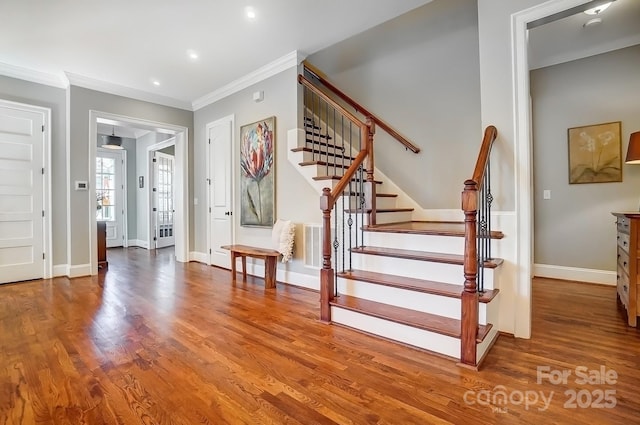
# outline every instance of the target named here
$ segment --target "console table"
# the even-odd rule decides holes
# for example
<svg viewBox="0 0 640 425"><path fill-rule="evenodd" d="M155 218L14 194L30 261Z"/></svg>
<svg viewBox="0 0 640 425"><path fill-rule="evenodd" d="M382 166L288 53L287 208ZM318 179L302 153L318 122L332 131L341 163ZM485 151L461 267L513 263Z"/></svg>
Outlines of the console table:
<svg viewBox="0 0 640 425"><path fill-rule="evenodd" d="M625 307L627 314L629 326L636 326L639 313L640 297L640 212L616 212L612 213L617 219L617 300Z"/></svg>

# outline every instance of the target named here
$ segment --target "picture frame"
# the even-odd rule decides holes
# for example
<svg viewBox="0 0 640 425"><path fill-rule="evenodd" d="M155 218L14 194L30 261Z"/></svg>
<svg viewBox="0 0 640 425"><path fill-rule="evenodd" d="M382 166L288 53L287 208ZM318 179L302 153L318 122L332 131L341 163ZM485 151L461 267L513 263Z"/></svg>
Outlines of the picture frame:
<svg viewBox="0 0 640 425"><path fill-rule="evenodd" d="M622 162L621 121L612 122L569 128L568 133L568 150L569 184L617 182L622 182Z"/></svg>
<svg viewBox="0 0 640 425"><path fill-rule="evenodd" d="M275 115L240 127L240 166L241 170L240 183L240 225L248 227L272 227L275 221Z"/></svg>

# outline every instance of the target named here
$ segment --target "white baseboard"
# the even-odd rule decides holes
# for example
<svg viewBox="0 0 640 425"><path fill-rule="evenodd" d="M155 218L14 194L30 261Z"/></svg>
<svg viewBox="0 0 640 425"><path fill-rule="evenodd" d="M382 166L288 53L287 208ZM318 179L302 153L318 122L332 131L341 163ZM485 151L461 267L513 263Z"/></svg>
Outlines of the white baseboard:
<svg viewBox="0 0 640 425"><path fill-rule="evenodd" d="M276 272L276 280L282 282L292 285L319 291L320 289L320 275L319 270L316 275L307 275L278 268ZM260 264L252 264L247 261L247 274L262 278L264 277L264 265Z"/></svg>
<svg viewBox="0 0 640 425"><path fill-rule="evenodd" d="M593 283L614 286L616 285L616 271L610 271L560 266L554 265L534 264L533 276L575 281Z"/></svg>
<svg viewBox="0 0 640 425"><path fill-rule="evenodd" d="M60 264L58 265L54 265L53 268L53 273L52 277L68 276L69 272L69 265L67 264Z"/></svg>
<svg viewBox="0 0 640 425"><path fill-rule="evenodd" d="M69 266L68 275L71 278L83 276L90 276L91 274L91 264L83 264L81 265L73 265Z"/></svg>
<svg viewBox="0 0 640 425"><path fill-rule="evenodd" d="M209 264L208 257L209 256L205 253L193 251L189 252L189 261L193 261L205 264Z"/></svg>
<svg viewBox="0 0 640 425"><path fill-rule="evenodd" d="M146 241L135 239L130 239L132 240L128 240L128 246L130 247L135 246L143 248L148 249L148 244Z"/></svg>

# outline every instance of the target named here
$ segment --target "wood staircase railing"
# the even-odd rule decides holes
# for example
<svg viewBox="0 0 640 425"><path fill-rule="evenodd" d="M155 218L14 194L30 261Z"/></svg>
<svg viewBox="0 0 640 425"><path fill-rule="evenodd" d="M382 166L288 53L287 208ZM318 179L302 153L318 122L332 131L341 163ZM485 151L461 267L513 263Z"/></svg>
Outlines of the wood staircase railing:
<svg viewBox="0 0 640 425"><path fill-rule="evenodd" d="M477 161L471 179L465 181L462 196L462 208L465 217L464 268L464 288L461 300L461 351L460 364L464 366L476 367L478 363L476 345L479 326L479 292L483 292L484 288L478 285L478 279L483 282L485 260L491 259L490 245L491 241L490 218L490 210L492 198L490 190L490 152L497 135L497 129L493 126L488 126L485 131Z"/></svg>
<svg viewBox="0 0 640 425"><path fill-rule="evenodd" d="M420 148L415 145L405 137L376 115L369 111L361 105L339 89L329 81L325 75L317 68L307 61L303 61L303 65L306 71L310 73L323 85L343 101L365 116L366 120L370 120L394 138L408 149L415 153L420 152Z"/></svg>

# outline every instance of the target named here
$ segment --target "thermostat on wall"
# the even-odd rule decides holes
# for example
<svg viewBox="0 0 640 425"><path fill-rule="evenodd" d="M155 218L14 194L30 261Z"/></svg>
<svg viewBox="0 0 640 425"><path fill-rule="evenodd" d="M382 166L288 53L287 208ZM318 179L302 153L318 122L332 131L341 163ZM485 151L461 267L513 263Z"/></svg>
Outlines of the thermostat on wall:
<svg viewBox="0 0 640 425"><path fill-rule="evenodd" d="M88 182L86 181L75 181L75 190L88 190Z"/></svg>

